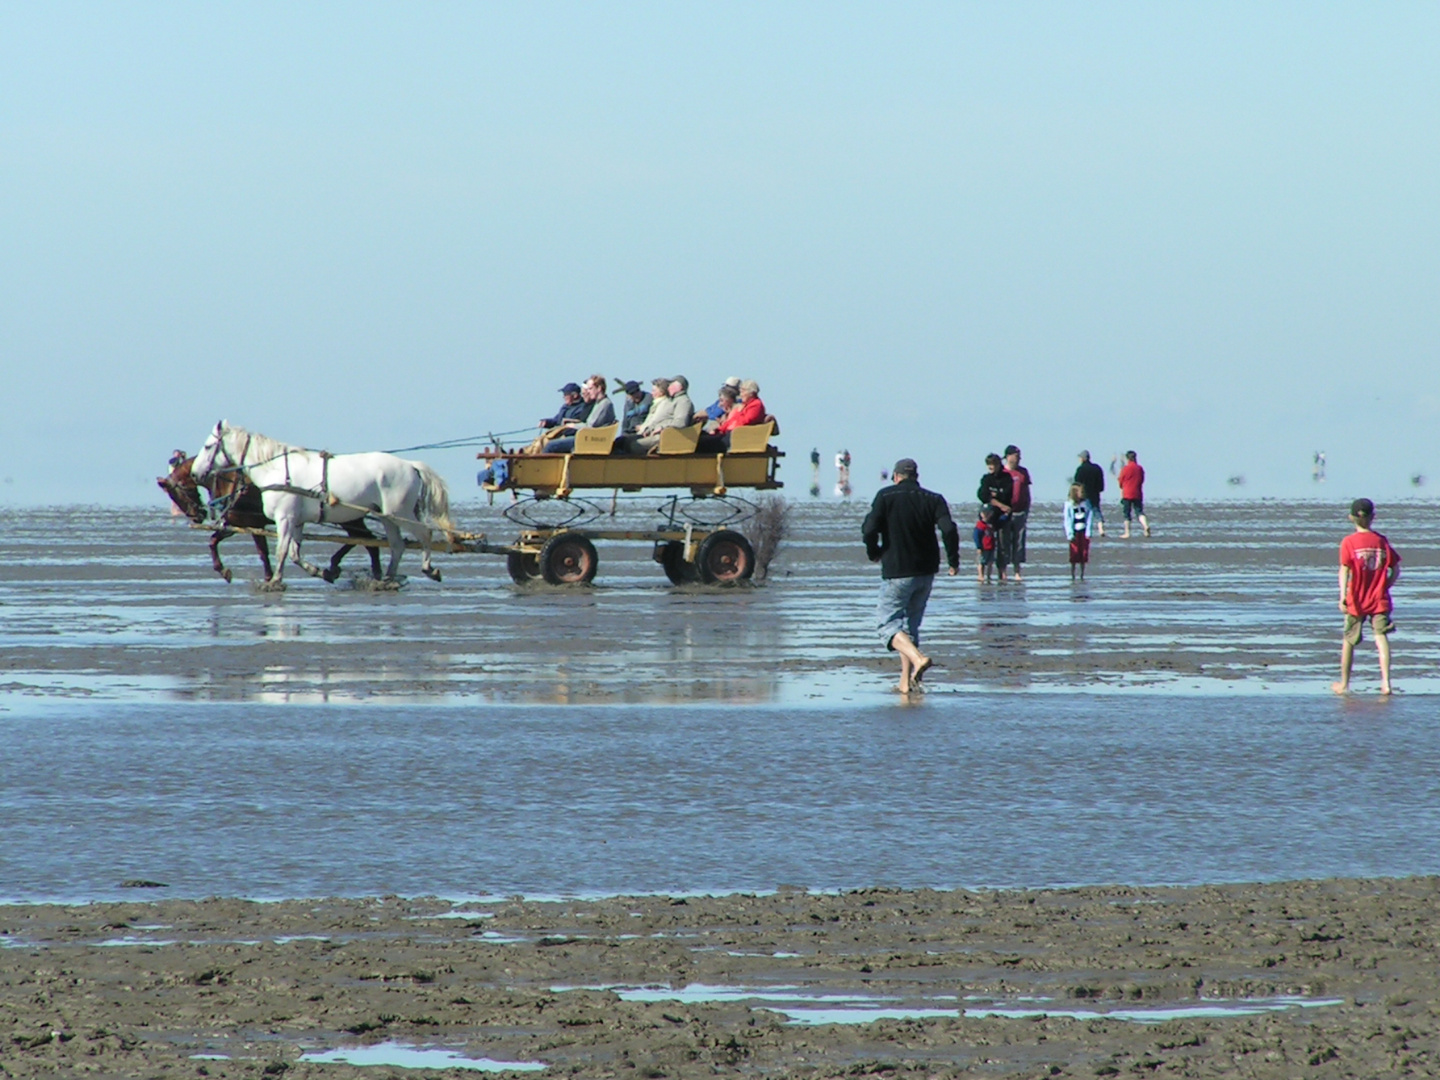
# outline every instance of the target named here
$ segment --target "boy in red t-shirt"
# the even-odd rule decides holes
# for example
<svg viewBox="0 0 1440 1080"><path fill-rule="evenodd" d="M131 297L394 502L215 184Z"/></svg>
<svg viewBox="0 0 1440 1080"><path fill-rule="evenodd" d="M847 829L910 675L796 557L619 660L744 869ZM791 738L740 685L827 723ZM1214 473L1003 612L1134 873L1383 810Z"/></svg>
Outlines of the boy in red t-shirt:
<svg viewBox="0 0 1440 1080"><path fill-rule="evenodd" d="M1361 642L1364 622L1368 619L1371 623L1376 642L1381 676L1381 695L1391 694L1389 632L1394 629L1390 588L1399 577L1401 558L1385 537L1369 528L1375 512L1372 500L1361 498L1352 503L1349 517L1356 530L1342 541L1339 552L1339 608L1345 615L1340 681L1332 684L1332 690L1340 695L1348 692L1355 646Z"/></svg>
<svg viewBox="0 0 1440 1080"><path fill-rule="evenodd" d="M1137 519L1142 528L1144 536L1148 537L1152 534L1147 518L1144 512L1143 489L1145 474L1144 468L1138 464L1136 451L1131 450L1125 452L1126 463L1119 472L1118 480L1122 497L1121 501L1124 520L1124 531L1121 538L1127 540L1130 536L1130 523L1133 517Z"/></svg>

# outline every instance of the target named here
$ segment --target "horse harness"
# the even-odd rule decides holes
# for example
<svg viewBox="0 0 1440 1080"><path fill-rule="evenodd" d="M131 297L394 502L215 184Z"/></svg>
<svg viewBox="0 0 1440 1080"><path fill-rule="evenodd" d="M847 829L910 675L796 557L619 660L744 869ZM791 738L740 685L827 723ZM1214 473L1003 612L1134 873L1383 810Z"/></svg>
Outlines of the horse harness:
<svg viewBox="0 0 1440 1080"><path fill-rule="evenodd" d="M284 462L285 479L283 484L258 488L261 492L278 491L315 499L318 503L318 523L326 524L326 507L337 501L331 496L328 477L329 461L335 455L325 450L316 451L321 459L322 471L321 483L318 489L299 488L293 484L290 473L289 460L292 448L287 447L278 457ZM250 433L246 430L244 444L240 451L238 460L232 457L222 437L219 448L225 457L226 465L222 471L233 471L241 474L241 482L227 499L233 500L238 499L245 486L253 486L248 476L245 460L250 444ZM253 463L249 469L276 459L272 457L266 461Z"/></svg>

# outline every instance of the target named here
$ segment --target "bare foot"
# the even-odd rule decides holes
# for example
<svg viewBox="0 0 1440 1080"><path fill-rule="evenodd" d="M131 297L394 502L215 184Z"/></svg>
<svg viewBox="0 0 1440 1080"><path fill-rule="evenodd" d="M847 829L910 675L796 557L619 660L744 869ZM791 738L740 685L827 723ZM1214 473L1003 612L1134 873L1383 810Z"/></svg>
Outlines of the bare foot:
<svg viewBox="0 0 1440 1080"><path fill-rule="evenodd" d="M933 665L932 659L927 657L922 657L921 663L915 667L911 678L910 685L911 689L918 690L922 688L922 680L924 675Z"/></svg>
<svg viewBox="0 0 1440 1080"><path fill-rule="evenodd" d="M1388 684L1382 684L1379 693L1383 696L1391 695L1393 691L1391 686Z"/></svg>
<svg viewBox="0 0 1440 1080"><path fill-rule="evenodd" d="M1348 683L1340 682L1336 682L1331 685L1332 692L1343 695L1348 693Z"/></svg>

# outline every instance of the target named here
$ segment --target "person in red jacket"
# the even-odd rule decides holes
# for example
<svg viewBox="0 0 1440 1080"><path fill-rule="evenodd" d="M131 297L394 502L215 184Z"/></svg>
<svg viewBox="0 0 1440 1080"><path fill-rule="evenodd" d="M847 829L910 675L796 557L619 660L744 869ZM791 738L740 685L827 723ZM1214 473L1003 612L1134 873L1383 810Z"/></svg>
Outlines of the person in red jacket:
<svg viewBox="0 0 1440 1080"><path fill-rule="evenodd" d="M1125 524L1121 539L1130 539L1130 524L1133 516L1141 526L1145 537L1150 536L1151 530L1144 512L1143 489L1145 474L1143 467L1138 464L1136 452L1132 450L1125 452L1126 463L1120 471L1118 479L1122 497L1122 508Z"/></svg>
<svg viewBox="0 0 1440 1080"><path fill-rule="evenodd" d="M1362 498L1352 503L1349 517L1355 531L1341 542L1339 554L1339 608L1345 615L1340 681L1331 685L1336 694L1348 693L1355 646L1361 642L1364 621L1370 620L1376 642L1381 674L1381 695L1391 694L1389 632L1394 629L1390 588L1399 577L1401 558L1385 537L1370 528L1374 513L1373 501Z"/></svg>
<svg viewBox="0 0 1440 1080"><path fill-rule="evenodd" d="M722 434L743 426L757 425L763 422L766 412L764 404L759 395L759 386L755 380L743 380L739 386L739 404L721 420L718 431Z"/></svg>

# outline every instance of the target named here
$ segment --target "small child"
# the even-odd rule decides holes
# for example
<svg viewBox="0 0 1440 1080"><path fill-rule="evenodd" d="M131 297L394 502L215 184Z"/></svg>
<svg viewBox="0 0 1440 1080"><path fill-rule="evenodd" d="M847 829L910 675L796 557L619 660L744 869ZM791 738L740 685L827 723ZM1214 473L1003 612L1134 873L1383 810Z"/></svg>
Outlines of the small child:
<svg viewBox="0 0 1440 1080"><path fill-rule="evenodd" d="M977 581L983 583L991 583L993 579L997 540L997 532L995 524L996 511L994 507L987 506L981 508L973 533L974 544L977 551Z"/></svg>
<svg viewBox="0 0 1440 1080"><path fill-rule="evenodd" d="M1352 502L1349 517L1355 531L1341 542L1339 553L1339 608L1345 614L1340 680L1331 686L1336 694L1348 693L1355 646L1361 642L1364 621L1370 620L1376 641L1381 677L1380 694L1391 695L1389 632L1394 629L1390 588L1399 577L1401 558L1385 537L1369 528L1374 515L1374 503L1363 497Z"/></svg>
<svg viewBox="0 0 1440 1080"><path fill-rule="evenodd" d="M1092 506L1086 497L1082 484L1072 484L1064 509L1064 527L1069 546L1069 559L1072 582L1076 579L1077 566L1080 580L1084 581L1085 567L1088 562L1093 514Z"/></svg>

